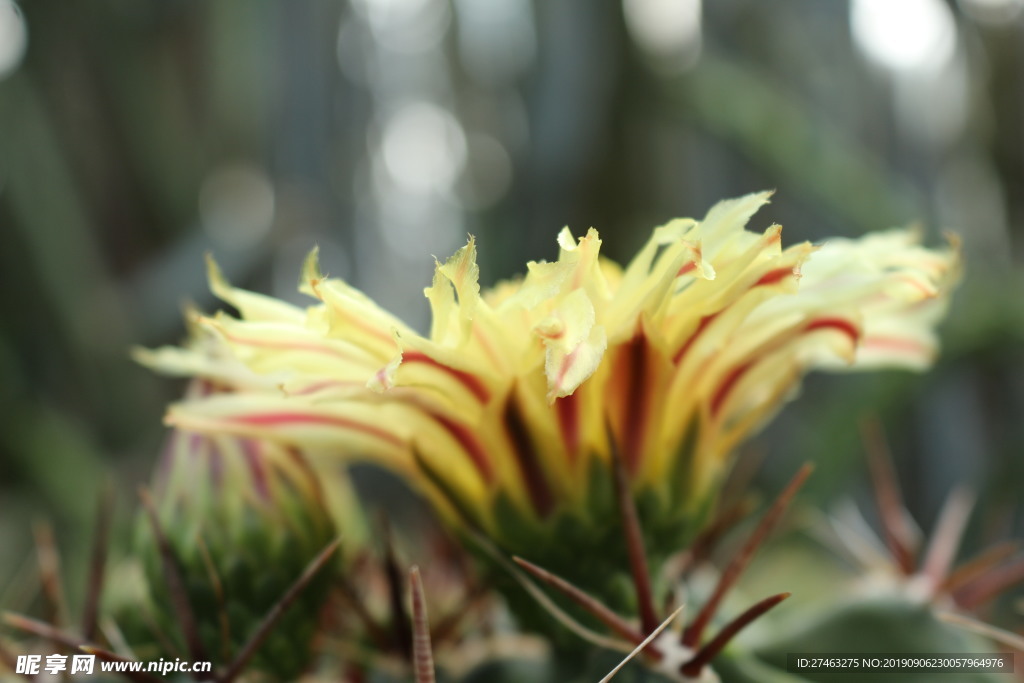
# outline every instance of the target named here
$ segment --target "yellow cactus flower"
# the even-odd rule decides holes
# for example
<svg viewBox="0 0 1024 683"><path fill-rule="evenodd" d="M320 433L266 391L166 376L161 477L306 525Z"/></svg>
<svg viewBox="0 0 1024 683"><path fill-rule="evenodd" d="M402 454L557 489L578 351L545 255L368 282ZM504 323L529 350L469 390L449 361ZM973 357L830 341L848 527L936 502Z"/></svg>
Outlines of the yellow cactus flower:
<svg viewBox="0 0 1024 683"><path fill-rule="evenodd" d="M400 472L435 501L446 515L485 531L512 553L529 548L540 563L559 569L536 552L536 530L574 521L574 532L616 525L607 465L615 452L623 459L647 532L676 549L711 500L730 463L730 454L791 397L805 372L818 368L925 367L936 354L933 327L942 314L959 267L956 249L931 250L919 246L916 233L898 230L816 246L806 243L783 249L778 224L758 234L744 228L771 193L758 193L718 203L702 221L681 218L658 228L625 269L601 257L597 230L575 240L567 228L558 235L559 256L556 262L530 262L525 276L481 292L474 239L437 267L426 293L433 313L430 334L421 336L346 283L321 276L314 250L304 267L300 289L319 300L306 310L229 286L211 262L212 288L241 315L220 314L200 321L222 348L218 361L177 349L161 349L147 358L154 367L181 374L212 377L247 371L247 390L175 404L166 420L182 430L250 435L301 447L305 453L367 458ZM572 552L564 535L551 543ZM596 544L608 540L597 531L587 537Z"/></svg>

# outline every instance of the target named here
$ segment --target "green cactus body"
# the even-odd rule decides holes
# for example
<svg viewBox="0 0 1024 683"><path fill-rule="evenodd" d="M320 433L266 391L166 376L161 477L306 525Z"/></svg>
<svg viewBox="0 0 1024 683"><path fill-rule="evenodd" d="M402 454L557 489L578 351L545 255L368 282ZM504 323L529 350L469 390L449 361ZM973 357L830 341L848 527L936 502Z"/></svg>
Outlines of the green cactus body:
<svg viewBox="0 0 1024 683"><path fill-rule="evenodd" d="M268 442L225 436L209 436L176 431L157 474L156 491L158 519L180 569L203 647L211 660L222 665L230 662L271 608L278 602L312 559L329 543L335 533L318 484L302 455ZM330 583L331 571L322 571L291 605L251 663L251 667L288 681L294 679L310 661L309 652ZM164 570L151 528L142 523L138 540L159 628L184 653L184 641L165 581Z"/></svg>

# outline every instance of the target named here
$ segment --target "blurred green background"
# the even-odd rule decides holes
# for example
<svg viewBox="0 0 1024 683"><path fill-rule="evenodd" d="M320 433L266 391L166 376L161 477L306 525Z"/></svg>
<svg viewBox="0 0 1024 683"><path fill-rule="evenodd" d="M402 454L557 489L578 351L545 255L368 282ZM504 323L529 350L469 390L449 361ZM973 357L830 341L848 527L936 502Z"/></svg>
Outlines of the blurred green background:
<svg viewBox="0 0 1024 683"><path fill-rule="evenodd" d="M377 0L280 2L171 0L0 0L0 601L17 608L34 573L30 521L46 515L73 559L86 544L102 480L113 476L126 502L147 475L163 436L161 410L182 388L131 364L129 346L174 343L184 334L179 307L186 299L212 310L201 255L212 250L233 282L295 301L300 259L317 243L328 273L347 278L387 307L424 329L433 256L446 257L472 232L479 239L484 285L522 271L526 260L555 257L558 228L600 229L606 254L625 262L655 225L677 216L701 216L717 199L772 187L779 191L752 227L781 222L786 243L920 222L934 244L944 228L962 236L968 271L943 330L944 352L934 372L811 377L801 397L748 449L765 455L760 482L773 491L807 458L821 462L804 497L825 506L868 491L857 421L873 413L884 420L913 513L927 530L952 484L967 481L982 492L968 547L1020 530L1024 466L1024 195L1024 15L1021 0L558 0Z"/></svg>

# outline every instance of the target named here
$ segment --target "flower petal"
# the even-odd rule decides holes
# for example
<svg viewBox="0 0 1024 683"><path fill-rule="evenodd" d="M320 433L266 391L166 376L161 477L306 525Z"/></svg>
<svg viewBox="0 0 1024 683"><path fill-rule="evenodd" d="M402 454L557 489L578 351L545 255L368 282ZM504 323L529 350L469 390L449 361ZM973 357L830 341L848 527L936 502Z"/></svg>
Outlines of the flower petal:
<svg viewBox="0 0 1024 683"><path fill-rule="evenodd" d="M253 322L237 320L222 314L214 318L202 318L202 324L221 337L226 345L231 348L238 359L254 372L260 374L277 374L282 382L297 376L306 376L366 382L376 370L378 360L361 348L346 341L326 338L304 327L275 323Z"/></svg>
<svg viewBox="0 0 1024 683"><path fill-rule="evenodd" d="M235 307L245 319L259 321L273 321L296 324L301 324L305 317L305 311L275 298L232 287L224 276L212 255L207 254L206 259L208 278L211 291L219 298Z"/></svg>
<svg viewBox="0 0 1024 683"><path fill-rule="evenodd" d="M437 343L442 344L458 345L466 342L470 334L470 328L477 305L480 301L479 270L476 260L475 238L470 237L469 241L443 264L437 262L432 286L423 291L430 302L432 313L432 325L430 338Z"/></svg>
<svg viewBox="0 0 1024 683"><path fill-rule="evenodd" d="M323 313L328 338L342 339L363 349L379 360L386 360L394 355L396 348L394 337L395 332L407 335L415 334L412 330L396 317L385 311L359 290L340 280L327 278L321 272L318 260L318 250L313 249L304 262L300 288L326 304Z"/></svg>
<svg viewBox="0 0 1024 683"><path fill-rule="evenodd" d="M593 304L584 289L576 289L562 299L557 309L535 326L534 331L543 341L545 348L545 371L548 381L548 401L571 394L579 385L593 374L601 360L608 341L603 327L595 324L595 312Z"/></svg>

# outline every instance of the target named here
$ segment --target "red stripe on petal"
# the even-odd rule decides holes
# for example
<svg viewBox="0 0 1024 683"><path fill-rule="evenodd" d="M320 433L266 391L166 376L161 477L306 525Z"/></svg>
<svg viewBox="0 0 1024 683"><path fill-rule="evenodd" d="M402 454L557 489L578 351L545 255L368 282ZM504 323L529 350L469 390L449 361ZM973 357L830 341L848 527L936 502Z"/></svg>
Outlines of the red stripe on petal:
<svg viewBox="0 0 1024 683"><path fill-rule="evenodd" d="M313 342L286 342L261 339L244 338L230 333L222 329L223 336L230 342L245 346L283 350L304 351L328 355L354 362L359 362L363 360L355 356L327 346Z"/></svg>
<svg viewBox="0 0 1024 683"><path fill-rule="evenodd" d="M931 348L924 344L915 340L897 337L877 336L868 336L863 341L863 346L867 348L889 351L919 354L930 354Z"/></svg>
<svg viewBox="0 0 1024 683"><path fill-rule="evenodd" d="M516 459L524 484L533 507L541 518L546 518L554 508L555 500L544 473L537 451L525 420L515 398L511 397L507 402L504 414L504 421L512 452Z"/></svg>
<svg viewBox="0 0 1024 683"><path fill-rule="evenodd" d="M580 410L578 392L574 393L556 400L555 407L564 442L566 446L570 462L575 462L579 445L580 419Z"/></svg>
<svg viewBox="0 0 1024 683"><path fill-rule="evenodd" d="M714 313L703 317L698 324L698 326L690 337L676 353L673 358L673 362L678 365L685 355L711 322L717 317L718 313Z"/></svg>
<svg viewBox="0 0 1024 683"><path fill-rule="evenodd" d="M255 490L261 500L268 501L270 497L268 478L262 458L260 456L258 443L250 439L240 439L241 443L243 454L252 477Z"/></svg>
<svg viewBox="0 0 1024 683"><path fill-rule="evenodd" d="M757 357L730 370L718 387L712 397L711 406L712 416L716 416L725 400L740 379L762 358L795 338L788 335L764 348L760 349ZM848 320L836 317L826 317L813 320L796 333L795 337L820 330L833 330L838 331L848 336L853 344L857 343L860 337L860 332L856 326Z"/></svg>
<svg viewBox="0 0 1024 683"><path fill-rule="evenodd" d="M492 464L483 446L473 431L466 426L456 422L450 418L431 412L431 417L449 433L460 445L466 453L481 477L488 485L494 481L494 472Z"/></svg>
<svg viewBox="0 0 1024 683"><path fill-rule="evenodd" d="M472 328L472 336L476 338L482 349L495 366L501 367L503 364L499 355L495 350L492 342L488 335L483 331L481 325L474 325Z"/></svg>
<svg viewBox="0 0 1024 683"><path fill-rule="evenodd" d="M678 271L676 277L684 276L692 272L696 269L696 262L690 261L682 266Z"/></svg>
<svg viewBox="0 0 1024 683"><path fill-rule="evenodd" d="M788 277L796 274L795 268L790 267L785 268L780 268L769 271L759 278L752 287L765 286L775 284L787 278Z"/></svg>
<svg viewBox="0 0 1024 683"><path fill-rule="evenodd" d="M316 393L324 390L340 388L365 388L366 382L345 381L335 380L325 380L323 381L315 382L293 391L287 392L291 395L296 396L304 396Z"/></svg>
<svg viewBox="0 0 1024 683"><path fill-rule="evenodd" d="M329 416L295 412L277 412L273 413L259 413L228 418L229 422L264 427L288 426L293 425L314 425L334 427L360 432L399 447L405 446L404 442L388 431L383 429L347 418Z"/></svg>
<svg viewBox="0 0 1024 683"><path fill-rule="evenodd" d="M732 369L718 387L713 395L711 403L711 412L712 416L716 416L725 400L738 382L750 369L756 363L756 359L745 363Z"/></svg>
<svg viewBox="0 0 1024 683"><path fill-rule="evenodd" d="M702 248L698 245L691 248L692 260L682 265L678 271L676 277L687 275L697 269L698 265L703 260Z"/></svg>
<svg viewBox="0 0 1024 683"><path fill-rule="evenodd" d="M357 315L350 313L338 304L332 304L331 307L344 321L344 323L360 330L369 336L386 343L394 343L393 337L384 331L367 323ZM316 286L313 290L316 291Z"/></svg>
<svg viewBox="0 0 1024 683"><path fill-rule="evenodd" d="M805 332L810 332L822 329L834 329L847 335L854 344L860 339L860 332L856 326L848 320L842 318L832 317L814 319L804 329Z"/></svg>
<svg viewBox="0 0 1024 683"><path fill-rule="evenodd" d="M560 387L563 385L564 379L568 372L571 368L582 345L583 344L578 345L562 359L556 379L555 386Z"/></svg>
<svg viewBox="0 0 1024 683"><path fill-rule="evenodd" d="M676 353L672 361L678 365L688 351L711 322L728 307L703 317L694 332L690 337ZM797 273L796 269L792 267L772 269L760 277L751 287L751 289L761 286L766 286L776 284L791 276L795 276Z"/></svg>
<svg viewBox="0 0 1024 683"><path fill-rule="evenodd" d="M457 369L442 363L420 351L403 352L402 363L422 363L436 368L448 374L460 383L482 403L486 403L490 398L490 392L478 377L467 371Z"/></svg>
<svg viewBox="0 0 1024 683"><path fill-rule="evenodd" d="M651 392L647 391L648 353L646 340L642 333L637 333L629 344L626 353L628 353L629 375L627 387L628 402L626 406L628 416L625 421L624 460L628 471L632 475L638 470L644 445L644 440L650 417Z"/></svg>
<svg viewBox="0 0 1024 683"><path fill-rule="evenodd" d="M937 295L937 291L933 288L928 286L915 277L908 275L899 278L900 281L908 284L920 292L924 298L933 298Z"/></svg>

